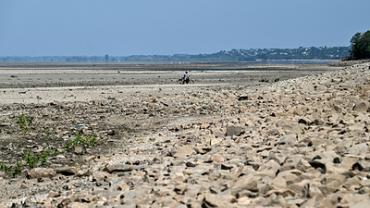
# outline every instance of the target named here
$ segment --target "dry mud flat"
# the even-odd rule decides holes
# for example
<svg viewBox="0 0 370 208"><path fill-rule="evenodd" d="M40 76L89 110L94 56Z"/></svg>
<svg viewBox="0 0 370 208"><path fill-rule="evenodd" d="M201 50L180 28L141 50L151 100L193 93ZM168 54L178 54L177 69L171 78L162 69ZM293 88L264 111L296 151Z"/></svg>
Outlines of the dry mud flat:
<svg viewBox="0 0 370 208"><path fill-rule="evenodd" d="M370 207L370 108L370 75L369 64L362 64L332 72L283 81L257 88L238 88L230 86L195 88L174 92L169 89L158 89L156 93L151 92L125 97L110 97L106 99L81 102L59 102L28 104L1 105L1 158L10 164L22 159L21 149L30 148L35 154L48 148L56 150L40 167L32 169L24 165L21 175L13 179L4 172L0 174L1 198L0 207L223 207ZM82 135L96 135L96 145L80 142L67 151L65 144L76 139L78 132ZM28 131L20 132L17 122L21 113L33 118Z"/></svg>
<svg viewBox="0 0 370 208"><path fill-rule="evenodd" d="M132 65L111 64L107 65L27 65L0 65L0 88L51 87L90 86L108 85L112 86L117 85L159 85L178 84L178 80L186 70L190 71L191 79L195 81L195 84L225 84L232 83L233 85L240 84L244 84L254 85L260 81L267 81L284 80L328 71L337 69L339 67L331 67L323 65L308 64L304 65L251 65L241 64L237 65L229 64L202 64L198 65L194 64L144 65Z"/></svg>

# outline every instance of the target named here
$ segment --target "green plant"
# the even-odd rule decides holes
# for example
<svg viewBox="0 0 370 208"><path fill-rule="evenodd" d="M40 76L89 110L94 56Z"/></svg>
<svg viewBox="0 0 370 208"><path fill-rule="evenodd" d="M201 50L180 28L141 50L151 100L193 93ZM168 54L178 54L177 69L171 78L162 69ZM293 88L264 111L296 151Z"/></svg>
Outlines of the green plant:
<svg viewBox="0 0 370 208"><path fill-rule="evenodd" d="M70 150L76 146L84 146L86 148L96 146L97 140L96 141L96 136L92 135L85 135L78 133L75 137L66 144L66 149L69 150Z"/></svg>
<svg viewBox="0 0 370 208"><path fill-rule="evenodd" d="M23 169L23 167L22 162L18 161L15 165L10 165L3 163L5 162L0 161L0 171L4 172L7 175L11 177L14 177L21 174Z"/></svg>
<svg viewBox="0 0 370 208"><path fill-rule="evenodd" d="M38 153L34 153L31 151L26 151L23 155L23 159L27 166L31 168L33 168L46 165L47 162L49 157L54 155L57 153L53 150L48 149Z"/></svg>
<svg viewBox="0 0 370 208"><path fill-rule="evenodd" d="M29 116L25 114L20 114L22 115L19 115L17 119L17 123L19 127L23 132L23 133L27 133L28 132L33 119Z"/></svg>
<svg viewBox="0 0 370 208"><path fill-rule="evenodd" d="M47 149L37 153L33 153L32 151L28 150L23 153L23 155L22 159L17 161L14 165L10 165L5 163L2 161L0 161L0 171L4 172L7 176L14 177L21 174L23 169L26 167L33 168L46 165L47 162L49 157L54 156L58 154L58 151L57 151L53 149Z"/></svg>

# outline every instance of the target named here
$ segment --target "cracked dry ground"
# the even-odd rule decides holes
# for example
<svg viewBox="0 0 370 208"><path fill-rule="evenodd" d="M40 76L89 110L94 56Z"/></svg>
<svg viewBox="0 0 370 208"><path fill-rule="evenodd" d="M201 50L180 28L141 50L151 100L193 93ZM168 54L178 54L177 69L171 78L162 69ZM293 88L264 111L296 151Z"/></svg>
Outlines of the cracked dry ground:
<svg viewBox="0 0 370 208"><path fill-rule="evenodd" d="M36 152L49 147L56 149L57 154L51 156L43 167L24 171L25 176L9 177L1 172L0 207L201 207L370 207L370 153L369 149L370 135L370 75L369 64L363 64L328 73L284 81L256 89L208 87L184 92L168 92L160 91L156 93L91 102L14 105L1 105L1 159L9 163L15 162L26 148ZM68 151L62 150L65 142L74 138L77 132L97 136L97 146L84 149ZM20 133L16 123L17 114L26 113L34 119L29 133Z"/></svg>

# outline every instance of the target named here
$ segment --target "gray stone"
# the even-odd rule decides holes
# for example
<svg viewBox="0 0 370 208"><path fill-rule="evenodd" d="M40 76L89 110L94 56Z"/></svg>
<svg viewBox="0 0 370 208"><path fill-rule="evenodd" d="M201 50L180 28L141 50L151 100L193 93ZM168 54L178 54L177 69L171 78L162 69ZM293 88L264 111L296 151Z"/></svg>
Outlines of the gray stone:
<svg viewBox="0 0 370 208"><path fill-rule="evenodd" d="M48 168L35 168L28 171L27 172L27 177L30 178L51 178L55 176L57 174L55 170Z"/></svg>
<svg viewBox="0 0 370 208"><path fill-rule="evenodd" d="M245 131L243 127L239 126L228 126L226 130L225 136L239 136L245 133Z"/></svg>

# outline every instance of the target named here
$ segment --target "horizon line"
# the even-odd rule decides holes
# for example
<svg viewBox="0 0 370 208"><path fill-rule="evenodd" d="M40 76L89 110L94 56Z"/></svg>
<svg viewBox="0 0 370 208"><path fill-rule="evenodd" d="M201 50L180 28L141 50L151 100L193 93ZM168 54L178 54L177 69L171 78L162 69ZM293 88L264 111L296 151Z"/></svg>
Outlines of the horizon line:
<svg viewBox="0 0 370 208"><path fill-rule="evenodd" d="M110 57L122 57L143 56L168 56L187 55L191 55L189 56L196 55L208 55L227 51L225 52L236 50L288 50L304 48L350 48L350 46L300 46L298 47L292 47L282 48L276 47L266 48L268 47L262 48L238 48L228 49L230 50L225 49L219 50L215 52L203 53L183 53L163 54L141 54L121 55L110 55L109 53L98 55L40 55L36 56L28 55L0 55L0 57L4 58L5 57L26 57L30 58L49 57L103 57L108 55Z"/></svg>

